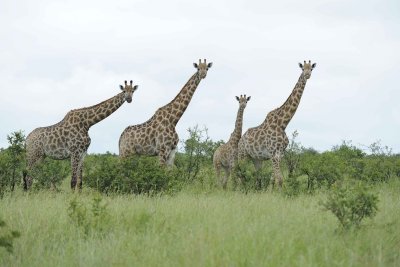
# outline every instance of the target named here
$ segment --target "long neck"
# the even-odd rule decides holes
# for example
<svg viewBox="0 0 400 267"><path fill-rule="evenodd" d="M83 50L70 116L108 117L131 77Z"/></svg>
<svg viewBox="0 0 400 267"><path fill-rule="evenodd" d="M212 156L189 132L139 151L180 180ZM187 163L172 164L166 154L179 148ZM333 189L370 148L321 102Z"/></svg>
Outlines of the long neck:
<svg viewBox="0 0 400 267"><path fill-rule="evenodd" d="M277 109L276 114L276 121L277 125L285 129L297 110L299 104L307 81L307 79L303 73L302 73L299 78L292 92L282 106Z"/></svg>
<svg viewBox="0 0 400 267"><path fill-rule="evenodd" d="M231 142L237 144L239 141L241 137L242 133L242 127L243 119L244 107L240 106L238 111L237 114L235 125L235 128L233 132L230 137L229 141L227 142Z"/></svg>
<svg viewBox="0 0 400 267"><path fill-rule="evenodd" d="M170 117L170 123L176 125L182 116L190 102L194 93L198 86L201 80L201 79L198 72L196 72L187 82L175 98L168 104L163 108L161 109L165 109L164 108L168 110L168 114Z"/></svg>
<svg viewBox="0 0 400 267"><path fill-rule="evenodd" d="M125 101L124 93L122 92L115 96L96 105L89 107L76 110L74 112L80 113L79 116L82 121L87 129L106 118L118 109Z"/></svg>

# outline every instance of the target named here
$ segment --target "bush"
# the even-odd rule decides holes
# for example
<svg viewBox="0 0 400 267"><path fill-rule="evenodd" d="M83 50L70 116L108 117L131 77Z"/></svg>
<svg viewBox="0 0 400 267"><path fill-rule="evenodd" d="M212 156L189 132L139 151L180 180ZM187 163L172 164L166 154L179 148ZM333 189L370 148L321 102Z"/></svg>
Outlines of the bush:
<svg viewBox="0 0 400 267"><path fill-rule="evenodd" d="M299 132L295 131L292 133L292 137L289 141L288 147L286 149L284 155L283 160L286 164L288 172L288 177L293 177L298 171L298 169L300 161L301 153L304 148L302 148L300 143L295 141L297 137Z"/></svg>
<svg viewBox="0 0 400 267"><path fill-rule="evenodd" d="M263 164L263 166L260 170L256 171L254 164L249 160L240 160L235 166L233 170L234 182L235 187L239 184L240 188L246 192L250 191L266 189L270 183L271 179L272 171L270 164Z"/></svg>
<svg viewBox="0 0 400 267"><path fill-rule="evenodd" d="M76 198L70 201L70 204L68 210L68 214L71 221L80 229L81 229L86 236L91 232L96 232L101 233L105 232L110 225L110 216L106 208L106 204L102 204L102 199L99 195L93 198L91 208L89 213L88 209L83 203L79 202Z"/></svg>
<svg viewBox="0 0 400 267"><path fill-rule="evenodd" d="M167 191L176 185L176 177L177 172L174 168L170 169L160 165L157 157L135 156L124 159L119 158L115 155L109 153L104 155L92 155L87 157L88 159L85 163L85 173L84 180L86 185L99 191L105 193L130 193L141 194L143 193L150 194Z"/></svg>
<svg viewBox="0 0 400 267"><path fill-rule="evenodd" d="M22 174L25 158L25 150L24 145L25 141L25 137L22 131L14 132L7 136L7 139L10 146L6 149L0 149L0 198L7 189L14 192L15 186L22 176Z"/></svg>
<svg viewBox="0 0 400 267"><path fill-rule="evenodd" d="M222 141L217 142L213 142L208 135L208 131L206 127L202 129L197 126L192 127L187 130L189 134L189 138L182 142L184 149L184 153L179 153L176 158L175 165L181 170L182 179L186 181L192 181L196 179L201 169L204 167L212 166L212 161L213 155L216 149L221 145Z"/></svg>
<svg viewBox="0 0 400 267"><path fill-rule="evenodd" d="M8 190L11 183L11 179L10 178L12 175L11 168L11 164L12 160L10 155L6 150L0 149L0 197L2 197L7 190Z"/></svg>
<svg viewBox="0 0 400 267"><path fill-rule="evenodd" d="M361 183L355 185L336 183L331 192L329 193L327 201L321 204L327 209L331 211L337 218L341 227L344 229L349 229L355 227L359 227L363 219L369 217L371 218L376 215L377 210L378 197L372 193L368 191L366 186Z"/></svg>
<svg viewBox="0 0 400 267"><path fill-rule="evenodd" d="M13 251L13 243L14 239L19 237L20 235L21 234L17 231L15 231L11 230L6 227L6 223L0 218L0 247L4 247L8 252L12 253Z"/></svg>
<svg viewBox="0 0 400 267"><path fill-rule="evenodd" d="M34 166L31 172L31 174L34 180L33 188L37 190L40 189L52 189L57 190L57 186L61 184L62 180L70 174L70 160L54 160L49 158L45 158Z"/></svg>
<svg viewBox="0 0 400 267"><path fill-rule="evenodd" d="M323 186L330 188L332 184L341 179L344 173L345 164L335 153L331 152L325 152L321 154L314 154L310 153L305 155L301 158L300 166L302 174L306 174L308 177L308 182L307 187L309 191L313 191L316 185L319 188Z"/></svg>
<svg viewBox="0 0 400 267"><path fill-rule="evenodd" d="M301 191L301 185L297 177L293 176L288 176L288 178L284 180L284 184L283 191L284 195L288 196L289 197L294 197L299 195Z"/></svg>

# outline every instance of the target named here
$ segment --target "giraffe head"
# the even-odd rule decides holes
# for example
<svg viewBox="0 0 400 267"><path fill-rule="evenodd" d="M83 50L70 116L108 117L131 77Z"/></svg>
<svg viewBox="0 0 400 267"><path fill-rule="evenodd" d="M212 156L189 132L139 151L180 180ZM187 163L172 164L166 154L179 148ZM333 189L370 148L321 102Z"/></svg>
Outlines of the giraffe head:
<svg viewBox="0 0 400 267"><path fill-rule="evenodd" d="M133 83L131 79L129 86L126 80L125 81L125 87L121 85L120 84L120 88L124 93L125 100L129 103L131 103L132 99L132 97L133 93L137 90L138 86L138 85L131 86L133 85Z"/></svg>
<svg viewBox="0 0 400 267"><path fill-rule="evenodd" d="M309 62L304 61L304 65L301 63L299 63L299 67L302 69L304 76L305 74L306 79L309 79L311 76L312 70L316 67L316 63L311 64L311 63L310 59Z"/></svg>
<svg viewBox="0 0 400 267"><path fill-rule="evenodd" d="M206 58L202 64L201 59L199 59L199 64L195 63L193 63L194 67L197 69L201 79L204 79L206 77L208 69L211 68L213 63L212 62L207 64L206 62Z"/></svg>
<svg viewBox="0 0 400 267"><path fill-rule="evenodd" d="M240 97L236 96L237 101L239 102L239 106L243 108L245 108L247 104L247 103L251 98L251 96L247 97L245 96L247 95L240 95Z"/></svg>

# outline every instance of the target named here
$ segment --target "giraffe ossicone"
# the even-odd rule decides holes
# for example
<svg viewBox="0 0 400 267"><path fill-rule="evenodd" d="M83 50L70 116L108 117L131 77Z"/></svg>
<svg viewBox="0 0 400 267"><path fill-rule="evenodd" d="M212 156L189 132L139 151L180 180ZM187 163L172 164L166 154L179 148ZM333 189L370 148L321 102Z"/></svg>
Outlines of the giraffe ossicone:
<svg viewBox="0 0 400 267"><path fill-rule="evenodd" d="M307 81L311 76L313 70L316 66L316 63L313 63L304 61L304 64L299 63L299 66L302 70L301 74L292 92L282 106L273 110L267 114L266 118L262 124L256 127L250 128L246 131L240 140L238 146L238 160L242 160L246 158L250 158L254 162L256 169L261 169L263 160L271 159L273 167L273 177L274 183L281 187L283 182L283 177L280 168L280 163L289 141L285 131L286 127L293 117L298 107ZM259 176L257 182L257 186L261 188L261 181Z"/></svg>
<svg viewBox="0 0 400 267"><path fill-rule="evenodd" d="M24 189L28 190L32 184L32 177L30 174L34 166L44 158L47 157L58 160L66 159L70 158L72 171L71 184L72 189L82 188L82 164L91 140L88 133L90 127L104 119L114 112L126 101L131 103L133 93L137 90L138 86L134 85L131 80L129 85L125 80L125 86L120 85L122 92L109 99L102 102L96 105L79 109L69 111L63 119L56 124L49 126L36 128L27 136L26 141L27 169L24 173Z"/></svg>
<svg viewBox="0 0 400 267"><path fill-rule="evenodd" d="M179 138L175 128L190 102L194 93L202 79L206 78L208 70L212 67L212 63L207 63L205 58L203 63L199 58L199 63L192 63L197 70L189 79L175 98L171 102L164 106L159 108L149 120L141 124L129 126L122 132L119 141L119 155L122 157L128 157L132 155L139 155L158 156L159 160L162 165L173 165L175 154Z"/></svg>

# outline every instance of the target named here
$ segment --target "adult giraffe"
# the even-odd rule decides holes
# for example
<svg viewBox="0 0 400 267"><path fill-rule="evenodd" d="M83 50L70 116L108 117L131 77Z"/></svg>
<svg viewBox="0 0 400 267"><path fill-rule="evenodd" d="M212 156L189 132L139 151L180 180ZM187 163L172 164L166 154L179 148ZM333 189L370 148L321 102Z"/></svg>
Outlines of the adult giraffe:
<svg viewBox="0 0 400 267"><path fill-rule="evenodd" d="M297 109L307 81L311 76L312 70L316 67L316 63L313 63L304 61L304 64L299 63L299 67L303 70L292 92L282 106L269 112L266 118L262 124L256 127L248 129L239 141L238 148L238 159L241 160L247 157L253 160L256 168L258 171L262 166L262 161L268 159L272 159L273 171L273 182L282 188L283 179L280 167L280 162L284 152L288 144L288 138L285 132L286 127L294 115ZM258 179L258 188L261 184L259 178Z"/></svg>
<svg viewBox="0 0 400 267"><path fill-rule="evenodd" d="M70 158L72 171L71 184L71 189L81 188L82 184L82 164L91 140L88 133L90 127L104 119L117 110L125 101L131 104L133 92L137 90L138 86L133 86L131 80L129 85L125 80L125 87L120 85L122 92L107 100L93 106L69 111L66 115L63 120L53 125L34 129L26 138L27 164L27 169L24 173L24 189L28 190L32 183L32 178L29 174L33 167L46 156L50 158L58 160Z"/></svg>
<svg viewBox="0 0 400 267"><path fill-rule="evenodd" d="M212 62L207 64L205 58L203 63L200 59L198 64L194 63L194 66L197 70L187 82L175 98L168 104L158 109L152 117L147 121L141 124L127 127L122 133L119 140L119 153L121 157L127 157L134 154L141 155L158 156L159 160L162 165L173 165L174 158L179 138L175 128L190 102L194 93L202 79L206 78L208 70L212 66Z"/></svg>

